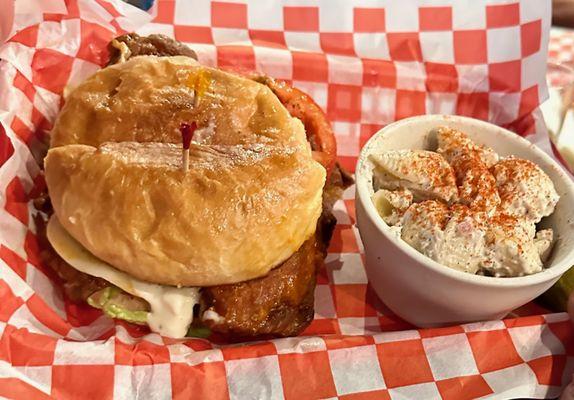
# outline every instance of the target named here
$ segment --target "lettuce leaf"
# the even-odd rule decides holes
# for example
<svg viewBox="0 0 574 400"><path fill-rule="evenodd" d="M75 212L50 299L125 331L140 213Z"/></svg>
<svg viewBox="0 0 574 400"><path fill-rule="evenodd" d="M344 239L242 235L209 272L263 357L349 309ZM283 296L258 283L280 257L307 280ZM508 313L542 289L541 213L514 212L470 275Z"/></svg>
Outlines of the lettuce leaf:
<svg viewBox="0 0 574 400"><path fill-rule="evenodd" d="M142 324L146 324L149 308L149 304L142 299L130 295L119 288L114 286L110 286L92 294L87 300L88 304L96 308L101 309L104 313L112 318L121 319L131 323Z"/></svg>
<svg viewBox="0 0 574 400"><path fill-rule="evenodd" d="M143 325L147 324L147 317L149 313L149 304L143 299L131 295L116 286L109 286L92 294L87 300L88 304L103 311L107 315L112 318L124 320L131 323L141 324ZM192 325L188 331L186 337L206 338L210 336L211 332L209 328L202 326Z"/></svg>
<svg viewBox="0 0 574 400"><path fill-rule="evenodd" d="M190 337L205 338L209 337L211 335L211 331L209 328L202 326L191 326L188 331L186 335L186 337Z"/></svg>

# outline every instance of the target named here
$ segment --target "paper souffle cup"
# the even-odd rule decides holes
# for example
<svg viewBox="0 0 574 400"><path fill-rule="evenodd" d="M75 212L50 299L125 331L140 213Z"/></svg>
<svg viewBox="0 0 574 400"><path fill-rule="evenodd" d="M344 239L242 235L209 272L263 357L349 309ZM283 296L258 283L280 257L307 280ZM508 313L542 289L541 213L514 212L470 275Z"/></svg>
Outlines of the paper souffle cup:
<svg viewBox="0 0 574 400"><path fill-rule="evenodd" d="M466 117L439 115L427 115L402 120L389 125L378 132L366 143L360 154L356 170L356 203L357 223L365 250L367 275L372 287L385 304L400 317L419 327L430 327L503 318L512 310L530 301L548 289L574 264L574 184L560 166L546 154L528 141L509 131L492 124ZM421 254L393 234L379 215L371 200L373 192L372 175L373 165L369 158L370 154L396 149L432 149L428 136L430 131L440 126L446 126L463 131L476 143L491 147L501 156L515 156L533 161L550 176L561 198L553 214L541 222L541 227L552 227L556 239L553 251L542 272L528 276L508 278L497 278L470 274L446 267Z"/></svg>

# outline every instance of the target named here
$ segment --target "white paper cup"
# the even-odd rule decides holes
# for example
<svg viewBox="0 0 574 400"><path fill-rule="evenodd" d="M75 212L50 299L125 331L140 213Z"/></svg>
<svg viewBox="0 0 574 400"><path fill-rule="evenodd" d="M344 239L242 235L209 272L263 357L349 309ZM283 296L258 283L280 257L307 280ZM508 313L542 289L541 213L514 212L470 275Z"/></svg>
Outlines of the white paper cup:
<svg viewBox="0 0 574 400"><path fill-rule="evenodd" d="M562 168L550 157L528 141L507 130L479 120L456 116L428 115L402 120L387 126L374 135L366 144L360 154L356 170L356 201L357 223L366 253L366 269L369 280L376 293L391 310L407 321L421 327L426 327L503 318L512 310L530 301L545 291L558 280L560 276L574 264L574 185ZM543 220L542 225L553 229L557 239L546 269L539 273L523 277L499 278L474 275L458 271L442 265L421 254L393 234L380 217L370 198L373 193L372 176L373 165L369 159L370 154L393 149L429 149L428 135L431 130L440 126L448 126L465 132L474 142L491 147L501 156L513 155L535 162L549 175L561 197L553 215Z"/></svg>

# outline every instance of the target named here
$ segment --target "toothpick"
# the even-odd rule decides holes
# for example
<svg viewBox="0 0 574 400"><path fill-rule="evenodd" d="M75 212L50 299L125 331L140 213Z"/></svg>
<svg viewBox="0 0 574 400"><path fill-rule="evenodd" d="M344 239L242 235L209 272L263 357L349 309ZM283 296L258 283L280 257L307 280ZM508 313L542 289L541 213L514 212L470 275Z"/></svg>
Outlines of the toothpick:
<svg viewBox="0 0 574 400"><path fill-rule="evenodd" d="M187 173L189 169L189 156L190 152L189 147L188 149L184 149L182 150L183 158L183 169L184 173Z"/></svg>
<svg viewBox="0 0 574 400"><path fill-rule="evenodd" d="M185 174L189 169L190 144L194 133L197 128L197 124L194 120L191 124L185 123L180 124L180 131L182 135L182 167Z"/></svg>

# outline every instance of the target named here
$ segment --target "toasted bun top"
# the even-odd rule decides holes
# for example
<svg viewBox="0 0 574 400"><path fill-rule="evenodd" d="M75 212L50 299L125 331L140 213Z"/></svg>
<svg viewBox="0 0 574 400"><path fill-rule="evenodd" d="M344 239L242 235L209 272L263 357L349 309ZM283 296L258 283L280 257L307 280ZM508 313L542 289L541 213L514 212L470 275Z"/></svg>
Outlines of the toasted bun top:
<svg viewBox="0 0 574 400"><path fill-rule="evenodd" d="M137 56L125 62L104 68L82 83L69 94L51 132L51 147L73 144L84 144L96 146L106 142L120 142L124 141L182 143L179 128L181 122L197 121L199 128L193 140L201 144L227 145L248 144L298 145L308 146L304 129L299 120L292 117L268 87L252 80L200 65L194 59L179 56L171 57ZM209 86L204 94L198 107L194 106L194 83L199 76L209 79Z"/></svg>
<svg viewBox="0 0 574 400"><path fill-rule="evenodd" d="M115 267L140 279L155 283L188 286L206 286L234 283L262 276L294 253L314 232L322 207L321 200L326 171L312 157L301 122L291 116L267 87L246 79L197 65L193 60L183 57L161 58L146 55L101 70L78 87L70 94L53 130L52 147L45 160L46 180L54 211L62 226L91 253ZM179 124L196 120L199 126L191 146L189 171L182 170ZM209 72L210 84L198 107L194 107L194 93L187 83L202 69Z"/></svg>

